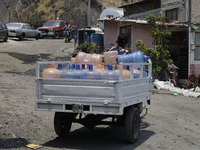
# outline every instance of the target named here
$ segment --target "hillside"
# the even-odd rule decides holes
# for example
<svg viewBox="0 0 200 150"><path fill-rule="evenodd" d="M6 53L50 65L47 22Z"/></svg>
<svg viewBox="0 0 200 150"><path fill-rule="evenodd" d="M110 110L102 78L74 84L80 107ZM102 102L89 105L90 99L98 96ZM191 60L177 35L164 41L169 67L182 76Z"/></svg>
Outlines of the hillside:
<svg viewBox="0 0 200 150"><path fill-rule="evenodd" d="M88 2L88 0L0 0L0 21L5 22L3 23L14 22L25 22L30 23L35 27L43 25L44 21L48 20L55 19L55 17L66 21L70 23L71 24L75 24L79 26L80 27L85 25L85 20L87 20ZM118 7L125 3L131 2L131 0L117 0L119 1L111 0L91 0L91 17L90 15L91 21L90 20L92 26L98 23L97 19L98 19L103 7ZM57 10L57 14L55 13Z"/></svg>

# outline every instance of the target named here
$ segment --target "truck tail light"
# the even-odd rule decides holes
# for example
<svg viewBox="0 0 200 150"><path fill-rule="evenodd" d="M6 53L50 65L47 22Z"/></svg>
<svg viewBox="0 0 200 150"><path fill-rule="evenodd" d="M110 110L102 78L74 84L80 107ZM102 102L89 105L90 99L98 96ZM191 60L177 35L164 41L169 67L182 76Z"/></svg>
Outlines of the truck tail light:
<svg viewBox="0 0 200 150"><path fill-rule="evenodd" d="M10 32L15 33L17 32L14 30L10 30Z"/></svg>

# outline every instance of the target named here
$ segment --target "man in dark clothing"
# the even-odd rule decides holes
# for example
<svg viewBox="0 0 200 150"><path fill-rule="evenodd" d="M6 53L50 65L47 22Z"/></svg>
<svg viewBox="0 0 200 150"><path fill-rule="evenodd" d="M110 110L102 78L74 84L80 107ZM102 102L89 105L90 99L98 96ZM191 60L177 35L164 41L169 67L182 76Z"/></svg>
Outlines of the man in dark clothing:
<svg viewBox="0 0 200 150"><path fill-rule="evenodd" d="M124 49L128 43L128 39L127 35L123 34L120 34L118 37L117 43L119 44L117 46L113 46L108 49L107 51L118 51L118 53L119 55L126 54L130 53L128 50Z"/></svg>

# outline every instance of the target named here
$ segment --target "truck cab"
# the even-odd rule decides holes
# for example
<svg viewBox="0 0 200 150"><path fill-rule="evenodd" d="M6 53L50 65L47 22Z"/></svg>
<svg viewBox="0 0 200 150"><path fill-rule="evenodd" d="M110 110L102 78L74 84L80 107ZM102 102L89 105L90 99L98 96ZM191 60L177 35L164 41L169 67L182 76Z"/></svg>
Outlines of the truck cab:
<svg viewBox="0 0 200 150"><path fill-rule="evenodd" d="M37 30L40 30L42 33L43 37L51 37L55 39L57 39L61 36L63 36L63 31L65 30L65 26L66 26L64 21L62 20L50 20L46 22L43 26L44 27L38 27Z"/></svg>

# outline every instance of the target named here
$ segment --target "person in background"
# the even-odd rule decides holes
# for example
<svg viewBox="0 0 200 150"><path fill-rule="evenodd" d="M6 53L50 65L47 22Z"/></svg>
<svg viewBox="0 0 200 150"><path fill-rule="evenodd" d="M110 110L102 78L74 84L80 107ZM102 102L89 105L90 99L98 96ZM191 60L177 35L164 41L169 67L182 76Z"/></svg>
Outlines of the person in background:
<svg viewBox="0 0 200 150"><path fill-rule="evenodd" d="M123 34L119 34L118 37L117 41L118 45L117 46L113 46L107 49L107 51L118 51L118 53L119 55L131 53L129 51L125 49L125 48L128 43L128 39L127 35Z"/></svg>
<svg viewBox="0 0 200 150"><path fill-rule="evenodd" d="M70 24L67 23L69 22L66 22L65 31L69 31L69 36L71 36L71 29Z"/></svg>
<svg viewBox="0 0 200 150"><path fill-rule="evenodd" d="M67 28L71 28L69 23L67 21L66 24L66 28L69 27Z"/></svg>

